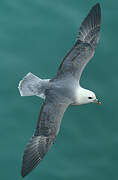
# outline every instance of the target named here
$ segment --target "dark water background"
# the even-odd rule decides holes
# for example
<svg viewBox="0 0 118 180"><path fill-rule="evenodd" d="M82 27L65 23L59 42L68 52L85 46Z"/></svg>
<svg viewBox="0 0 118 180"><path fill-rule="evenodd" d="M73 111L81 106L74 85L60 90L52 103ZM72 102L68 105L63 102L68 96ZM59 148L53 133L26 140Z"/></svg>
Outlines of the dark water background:
<svg viewBox="0 0 118 180"><path fill-rule="evenodd" d="M0 3L0 120L0 180L21 180L20 172L22 156L26 143L28 142L34 131L42 100L37 97L20 97L17 87L19 80L29 72L31 72L42 78L51 78L55 74L60 63L64 56L74 43L79 25L87 14L89 10L97 1L95 0L9 0L1 0ZM75 180L118 180L118 42L118 0L105 0L101 1L102 19L101 38L95 55L93 59L86 68L81 79L81 84L86 88L93 90L97 96L104 104L100 107L94 104L85 105L78 107L70 107L66 112L63 119L60 132L54 145L40 164L26 179L31 180L58 180L62 179Z"/></svg>

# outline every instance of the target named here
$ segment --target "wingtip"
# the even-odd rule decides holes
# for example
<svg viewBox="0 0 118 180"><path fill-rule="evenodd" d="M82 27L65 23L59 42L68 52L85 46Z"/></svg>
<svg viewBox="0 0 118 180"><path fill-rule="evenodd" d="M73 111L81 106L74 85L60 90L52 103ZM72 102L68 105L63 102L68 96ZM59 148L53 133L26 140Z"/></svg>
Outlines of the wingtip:
<svg viewBox="0 0 118 180"><path fill-rule="evenodd" d="M95 4L91 9L92 10L96 10L94 11L98 10L96 11L101 11L101 7L99 2Z"/></svg>
<svg viewBox="0 0 118 180"><path fill-rule="evenodd" d="M100 3L98 1L93 7L93 8L97 7L95 8L100 8Z"/></svg>
<svg viewBox="0 0 118 180"><path fill-rule="evenodd" d="M97 17L96 22L97 23L100 25L101 25L101 9L99 1L93 8L92 8Z"/></svg>
<svg viewBox="0 0 118 180"><path fill-rule="evenodd" d="M21 177L24 178L26 176L22 170L21 168Z"/></svg>
<svg viewBox="0 0 118 180"><path fill-rule="evenodd" d="M22 166L21 173L21 177L23 178L29 174L29 172L26 172Z"/></svg>
<svg viewBox="0 0 118 180"><path fill-rule="evenodd" d="M88 14L82 23L80 27L78 35L77 40L81 40L79 41L90 43L93 47L95 49L97 45L99 38L100 29L101 25L101 11L100 4L99 2L95 4L90 10Z"/></svg>
<svg viewBox="0 0 118 180"><path fill-rule="evenodd" d="M92 7L91 11L94 11L98 13L100 19L101 17L101 7L99 2L97 3Z"/></svg>

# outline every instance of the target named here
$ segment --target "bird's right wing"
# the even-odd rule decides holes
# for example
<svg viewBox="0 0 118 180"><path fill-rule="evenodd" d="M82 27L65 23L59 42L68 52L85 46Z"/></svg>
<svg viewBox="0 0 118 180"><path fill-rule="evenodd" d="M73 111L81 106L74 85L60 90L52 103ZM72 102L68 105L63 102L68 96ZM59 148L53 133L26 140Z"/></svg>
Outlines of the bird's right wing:
<svg viewBox="0 0 118 180"><path fill-rule="evenodd" d="M57 135L59 131L61 120L65 111L69 104L66 100L66 102L63 102L63 98L61 101L60 97L56 97L56 94L52 96L50 93L46 98L46 100L42 106L37 124L35 132L33 136L29 142L24 153L21 172L22 177L26 176L29 172L30 172L36 167L47 152L51 146L54 142Z"/></svg>
<svg viewBox="0 0 118 180"><path fill-rule="evenodd" d="M81 76L81 74L84 68L89 61L93 56L95 52L96 47L99 39L100 30L101 20L101 9L99 3L97 3L90 11L88 15L82 23L80 27L76 42L74 46L72 48L64 58L58 70L57 74L58 78L60 76L65 76L69 74L73 75L77 80L79 80Z"/></svg>

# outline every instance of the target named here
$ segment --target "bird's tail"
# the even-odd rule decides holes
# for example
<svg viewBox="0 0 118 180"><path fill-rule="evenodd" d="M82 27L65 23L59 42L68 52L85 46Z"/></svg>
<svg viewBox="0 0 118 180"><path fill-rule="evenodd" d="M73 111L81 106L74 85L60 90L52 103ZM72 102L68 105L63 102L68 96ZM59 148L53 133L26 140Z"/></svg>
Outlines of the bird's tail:
<svg viewBox="0 0 118 180"><path fill-rule="evenodd" d="M44 99L45 97L45 90L47 87L49 83L49 79L47 79L43 80L33 74L29 72L23 79L23 80L20 81L18 88L21 96L33 96L35 95L40 97Z"/></svg>

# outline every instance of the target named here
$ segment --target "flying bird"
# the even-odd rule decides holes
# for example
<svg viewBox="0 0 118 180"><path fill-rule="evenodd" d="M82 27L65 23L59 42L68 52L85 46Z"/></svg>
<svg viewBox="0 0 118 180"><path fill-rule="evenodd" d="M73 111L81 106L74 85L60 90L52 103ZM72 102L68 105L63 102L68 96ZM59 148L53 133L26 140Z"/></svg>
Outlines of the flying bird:
<svg viewBox="0 0 118 180"><path fill-rule="evenodd" d="M94 103L101 104L101 103L96 97L95 93L80 86L80 78L83 71L86 65L93 56L98 42L100 33L101 17L101 10L100 5L98 2L90 11L87 16L84 20L81 25L74 45L64 58L55 76L51 79L41 79L29 72L20 82L18 87L20 92L21 96L34 96L32 95L38 96L44 99L43 105L42 105L36 127L35 131L32 137L26 147L24 152L21 173L22 177L24 177L28 174L38 165L50 148L54 142L58 133L60 128L61 120L67 108L71 105L78 105L90 103Z"/></svg>

